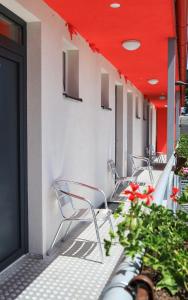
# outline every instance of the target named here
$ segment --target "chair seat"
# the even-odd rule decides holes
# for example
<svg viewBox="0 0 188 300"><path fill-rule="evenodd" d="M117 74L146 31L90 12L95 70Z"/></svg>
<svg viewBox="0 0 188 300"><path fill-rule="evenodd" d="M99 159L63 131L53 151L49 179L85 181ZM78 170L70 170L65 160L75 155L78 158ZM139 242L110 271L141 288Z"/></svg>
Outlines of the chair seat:
<svg viewBox="0 0 188 300"><path fill-rule="evenodd" d="M125 181L129 182L130 180L130 183L133 179L133 177L120 177L115 180L117 181Z"/></svg>
<svg viewBox="0 0 188 300"><path fill-rule="evenodd" d="M70 221L72 220L76 220L88 222L93 222L93 218L92 214L91 209L77 209L73 215L70 217L65 219ZM109 209L94 209L95 214L97 219L97 221L105 221L112 213L113 212Z"/></svg>
<svg viewBox="0 0 188 300"><path fill-rule="evenodd" d="M135 170L144 170L142 171L150 169L153 170L153 167L151 166L144 166L146 167L142 166L144 167L140 166L142 167L136 167Z"/></svg>

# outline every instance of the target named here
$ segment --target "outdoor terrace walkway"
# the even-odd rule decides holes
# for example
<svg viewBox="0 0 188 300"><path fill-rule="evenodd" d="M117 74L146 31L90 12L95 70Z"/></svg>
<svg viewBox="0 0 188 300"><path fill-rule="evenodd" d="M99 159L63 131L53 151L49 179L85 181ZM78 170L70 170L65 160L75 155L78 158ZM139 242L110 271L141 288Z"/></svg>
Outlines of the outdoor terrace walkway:
<svg viewBox="0 0 188 300"><path fill-rule="evenodd" d="M1 273L0 278L0 300L12 300L16 299L23 300L48 300L52 299L57 300L97 300L122 256L122 248L118 245L113 245L110 257L105 257L104 264L100 264L100 257L98 248L96 242L95 230L92 224L86 227L79 225L79 228L69 236L65 242L59 244L52 256L42 259L29 255L22 258L8 269ZM109 225L107 221L100 229L102 239L108 236ZM154 170L155 183L157 181L162 171L160 170ZM143 173L138 180L142 181L144 180L148 181L147 173ZM72 239L73 235L76 239Z"/></svg>
<svg viewBox="0 0 188 300"><path fill-rule="evenodd" d="M75 241L69 238L63 243L61 245L53 257L47 257L43 260L27 255L0 276L0 300L11 300L16 299L23 300L48 300L52 299L57 300L59 299L64 300L87 300L94 300L98 299L104 287L118 262L122 254L122 250L119 245L113 246L110 258L105 256L104 264L100 264L100 257L98 248L96 244L95 233L93 225L90 225L80 233ZM108 230L108 222L106 222L100 230L102 239L107 236Z"/></svg>

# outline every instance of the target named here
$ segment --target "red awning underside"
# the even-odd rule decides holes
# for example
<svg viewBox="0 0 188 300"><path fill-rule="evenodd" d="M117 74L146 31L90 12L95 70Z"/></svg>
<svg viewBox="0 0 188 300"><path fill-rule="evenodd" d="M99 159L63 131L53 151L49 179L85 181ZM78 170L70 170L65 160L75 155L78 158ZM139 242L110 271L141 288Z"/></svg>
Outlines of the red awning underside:
<svg viewBox="0 0 188 300"><path fill-rule="evenodd" d="M176 30L174 4L174 0L120 0L116 1L104 0L45 0L65 21L73 25L77 31L88 41L96 46L107 59L140 90L151 99L155 99L162 94L167 94L167 89L168 47L168 37L176 37ZM134 39L141 41L141 48L135 51L128 51L123 49L121 45L123 40ZM159 83L152 86L146 81L153 78L159 79ZM122 6L118 9L113 9L109 6L113 2L118 2Z"/></svg>

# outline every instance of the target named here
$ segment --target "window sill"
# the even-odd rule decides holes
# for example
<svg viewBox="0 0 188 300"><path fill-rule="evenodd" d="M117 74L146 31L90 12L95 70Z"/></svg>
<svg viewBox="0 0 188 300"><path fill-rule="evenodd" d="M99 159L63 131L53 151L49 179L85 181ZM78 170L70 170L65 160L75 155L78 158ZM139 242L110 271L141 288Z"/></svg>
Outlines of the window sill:
<svg viewBox="0 0 188 300"><path fill-rule="evenodd" d="M65 97L76 101L83 102L83 99L81 98L73 97L67 94L68 93L63 93L63 97L64 95Z"/></svg>
<svg viewBox="0 0 188 300"><path fill-rule="evenodd" d="M112 111L112 108L103 106L101 106L102 109Z"/></svg>

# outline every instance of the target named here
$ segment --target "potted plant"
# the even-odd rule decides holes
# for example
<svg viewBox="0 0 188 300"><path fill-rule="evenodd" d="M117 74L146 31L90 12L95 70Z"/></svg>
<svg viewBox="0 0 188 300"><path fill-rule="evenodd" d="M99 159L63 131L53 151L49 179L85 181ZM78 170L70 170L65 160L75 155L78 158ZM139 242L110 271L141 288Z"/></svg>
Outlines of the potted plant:
<svg viewBox="0 0 188 300"><path fill-rule="evenodd" d="M111 246L116 238L124 250L124 255L133 258L137 255L142 255L142 272L150 277L154 281L155 289L155 295L156 299L187 299L188 295L188 253L186 248L186 244L188 240L188 215L182 211L178 211L175 215L172 211L162 206L152 203L152 193L154 189L150 186L146 187L143 192L139 192L139 185L131 183L129 188L123 192L131 203L128 213L124 213L124 204L120 205L114 215L115 217L120 219L115 232L110 231L109 240L105 240L105 244L106 254L109 255ZM177 194L179 189L173 188L171 199L176 202L178 199Z"/></svg>
<svg viewBox="0 0 188 300"><path fill-rule="evenodd" d="M175 174L177 174L181 176L182 175L178 173L181 172L181 171L183 167L188 167L188 135L186 134L182 134L178 142L175 150L176 164L175 170Z"/></svg>
<svg viewBox="0 0 188 300"><path fill-rule="evenodd" d="M183 167L179 170L178 175L183 178L187 179L188 177L188 171L187 162L184 164L187 165Z"/></svg>
<svg viewBox="0 0 188 300"><path fill-rule="evenodd" d="M188 213L188 186L187 184L184 188L184 189L181 194L178 198L178 202L179 208L180 209Z"/></svg>

